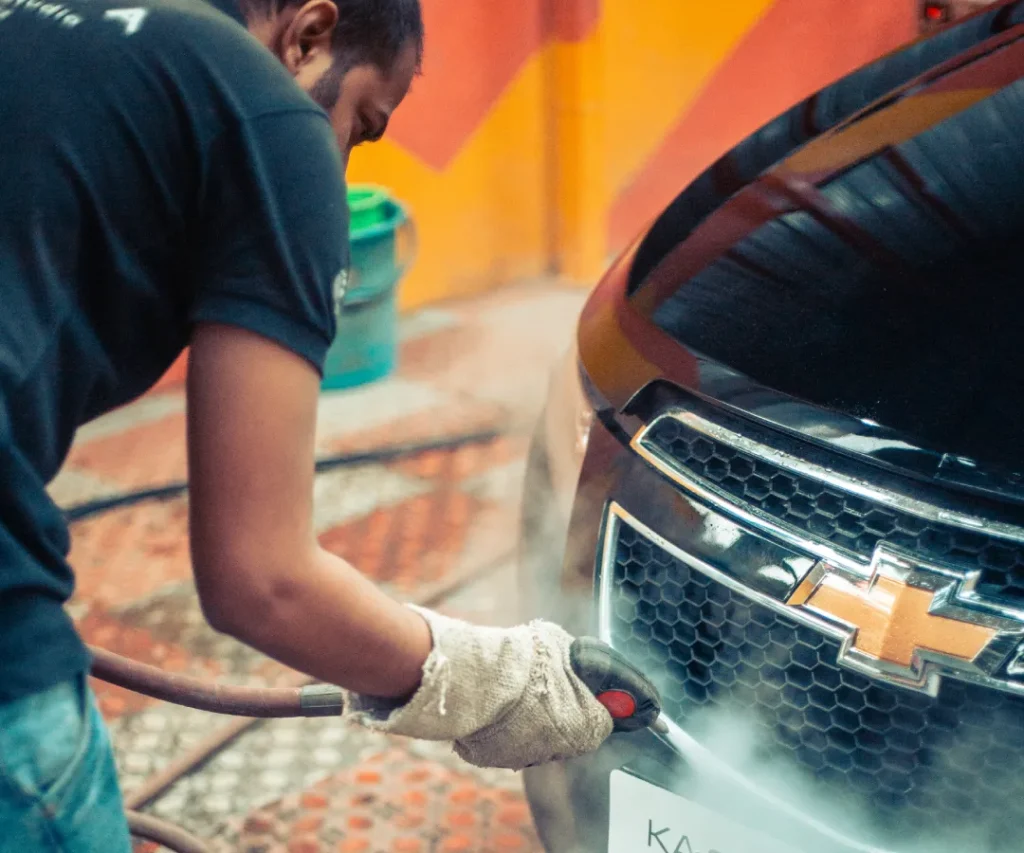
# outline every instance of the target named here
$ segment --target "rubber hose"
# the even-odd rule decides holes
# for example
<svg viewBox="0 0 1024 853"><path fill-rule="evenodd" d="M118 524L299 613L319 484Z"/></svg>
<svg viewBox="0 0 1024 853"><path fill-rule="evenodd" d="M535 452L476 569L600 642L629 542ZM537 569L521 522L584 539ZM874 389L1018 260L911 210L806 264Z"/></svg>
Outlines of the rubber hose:
<svg viewBox="0 0 1024 853"><path fill-rule="evenodd" d="M153 666L129 659L90 645L89 650L93 657L91 674L104 681L154 698L197 709L216 713L265 718L303 716L300 687L278 688L260 688L223 685L165 671Z"/></svg>
<svg viewBox="0 0 1024 853"><path fill-rule="evenodd" d="M212 853L212 848L190 833L170 823L150 815L128 810L126 814L129 830L132 836L157 843L177 853Z"/></svg>
<svg viewBox="0 0 1024 853"><path fill-rule="evenodd" d="M126 797L129 829L134 836L155 842L179 853L210 853L210 847L183 829L154 817L130 809L151 801L184 774L208 758L261 718L301 714L301 688L238 688L218 686L185 676L175 675L94 647L89 648L93 656L92 675L110 683L154 697L200 709L243 716L214 734L196 750L147 781L140 790ZM453 449L473 443L484 443L502 436L505 431L492 429L426 442L401 444L358 453L342 454L316 459L315 470L319 473L335 468L390 460L436 450ZM157 487L129 492L81 503L64 510L69 523L148 500L168 499L187 492L188 484L183 481ZM445 592L434 591L426 600L443 597ZM460 586L472 579L464 576L453 586ZM308 683L310 679L302 677L299 683Z"/></svg>

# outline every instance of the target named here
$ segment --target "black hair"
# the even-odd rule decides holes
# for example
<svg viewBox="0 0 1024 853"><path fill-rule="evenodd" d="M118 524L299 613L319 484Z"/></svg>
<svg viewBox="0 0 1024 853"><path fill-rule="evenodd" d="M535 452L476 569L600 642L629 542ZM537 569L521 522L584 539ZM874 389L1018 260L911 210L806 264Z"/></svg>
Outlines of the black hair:
<svg viewBox="0 0 1024 853"><path fill-rule="evenodd" d="M424 33L420 0L333 0L338 9L338 22L333 35L333 44L339 64L346 70L363 64L372 64L386 74L390 71L404 47L411 42L416 52L416 68L421 67ZM294 0L283 0L286 4Z"/></svg>
<svg viewBox="0 0 1024 853"><path fill-rule="evenodd" d="M360 65L372 64L386 74L390 72L403 48L410 43L415 47L417 71L422 59L424 32L420 0L333 0L338 12L338 21L332 37L333 48L337 61L336 66L343 72ZM306 0L241 0L244 6L258 14L268 14L302 4Z"/></svg>

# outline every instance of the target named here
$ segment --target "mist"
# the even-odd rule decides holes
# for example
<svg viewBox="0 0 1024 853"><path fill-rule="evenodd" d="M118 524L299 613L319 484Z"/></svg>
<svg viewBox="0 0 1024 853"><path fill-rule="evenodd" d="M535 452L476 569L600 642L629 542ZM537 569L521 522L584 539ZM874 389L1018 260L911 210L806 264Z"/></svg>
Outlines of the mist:
<svg viewBox="0 0 1024 853"><path fill-rule="evenodd" d="M1019 853L1024 844L1018 837L1009 838L1005 821L978 820L968 823L956 811L936 809L935 815L946 815L946 821L927 834L893 843L870 810L850 797L837 797L793 754L782 754L777 740L771 735L776 726L786 725L790 737L820 737L820 733L793 726L799 714L793 713L782 722L757 713L753 692L737 692L721 704L691 712L682 728L675 725L666 737L680 755L681 765L668 787L731 820L783 842L794 842L794 827L803 822L809 825L794 853L869 853ZM947 772L951 778L962 778L970 757L976 758L989 732L960 726L951 747L929 752L929 779L941 778ZM644 671L664 692L672 678L668 671L653 669L648 663ZM981 773L992 772L977 766L973 771L974 795L983 799Z"/></svg>

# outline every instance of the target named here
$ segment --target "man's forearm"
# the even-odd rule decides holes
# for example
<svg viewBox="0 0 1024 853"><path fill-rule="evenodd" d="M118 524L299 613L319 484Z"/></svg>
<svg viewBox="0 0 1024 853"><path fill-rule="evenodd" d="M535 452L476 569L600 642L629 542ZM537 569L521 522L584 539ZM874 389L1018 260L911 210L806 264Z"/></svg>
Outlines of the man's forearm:
<svg viewBox="0 0 1024 853"><path fill-rule="evenodd" d="M214 621L222 630L284 664L319 679L367 695L401 698L412 694L419 684L423 664L431 650L430 630L421 616L390 598L344 560L321 549L313 548L307 559L276 579L265 578L232 596L231 604L217 609L221 615Z"/></svg>

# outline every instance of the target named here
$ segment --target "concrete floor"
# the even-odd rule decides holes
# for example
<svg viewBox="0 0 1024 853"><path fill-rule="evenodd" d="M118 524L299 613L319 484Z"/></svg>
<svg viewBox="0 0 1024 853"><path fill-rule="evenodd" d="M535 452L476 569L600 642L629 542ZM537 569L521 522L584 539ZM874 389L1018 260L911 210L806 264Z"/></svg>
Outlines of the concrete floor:
<svg viewBox="0 0 1024 853"><path fill-rule="evenodd" d="M585 294L540 281L482 298L418 312L402 320L400 365L394 376L371 386L323 395L320 410L317 451L323 455L497 427L504 434L488 442L321 474L316 483L316 522L321 541L403 600L443 591L461 578L471 579L457 594L446 596L439 609L492 625L518 621L514 552L527 434L544 396L548 368L569 342ZM191 830L224 851L312 853L316 851L423 853L539 851L516 774L481 771L460 762L447 746L382 737L324 719L262 721L147 808ZM70 609L88 642L170 670L235 684L274 685L288 679L288 670L205 626L196 601L188 558L185 497L117 510L74 525L72 556L79 582ZM51 491L62 506L121 491L159 485L185 477L184 394L175 389L145 398L84 428ZM141 697L96 681L92 682L115 742L123 788L130 791L228 720Z"/></svg>

